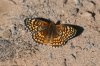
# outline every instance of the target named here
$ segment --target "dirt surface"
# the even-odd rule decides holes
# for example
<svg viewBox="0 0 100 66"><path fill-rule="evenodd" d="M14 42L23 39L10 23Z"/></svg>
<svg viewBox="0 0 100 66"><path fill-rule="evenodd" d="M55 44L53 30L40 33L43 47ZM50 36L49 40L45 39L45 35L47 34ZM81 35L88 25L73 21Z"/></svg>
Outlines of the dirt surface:
<svg viewBox="0 0 100 66"><path fill-rule="evenodd" d="M57 0L59 1L55 0L0 0L0 66L100 66L100 0ZM61 22L62 23L67 24L71 24L80 26L84 28L84 31L78 36L68 41L65 46L59 47L53 47L42 45L36 44L32 39L30 31L27 30L24 23L24 19L28 17L41 17L53 20L56 23L59 19Z"/></svg>

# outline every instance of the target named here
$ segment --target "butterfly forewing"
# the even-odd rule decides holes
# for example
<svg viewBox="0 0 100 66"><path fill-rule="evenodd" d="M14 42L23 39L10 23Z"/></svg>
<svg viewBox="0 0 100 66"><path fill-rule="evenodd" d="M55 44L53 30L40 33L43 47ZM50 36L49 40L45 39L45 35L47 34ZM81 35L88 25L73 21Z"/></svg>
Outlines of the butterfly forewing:
<svg viewBox="0 0 100 66"><path fill-rule="evenodd" d="M62 30L60 31L62 31L61 36L62 34L62 39L66 39L64 40L67 41L72 38L76 35L77 30L73 27L71 25L63 24L64 25L60 25L62 26Z"/></svg>
<svg viewBox="0 0 100 66"><path fill-rule="evenodd" d="M33 19L28 18L26 19L25 20L25 24L31 32L34 32L43 30L48 28L49 24L47 21L44 21L40 19L36 18L31 18Z"/></svg>

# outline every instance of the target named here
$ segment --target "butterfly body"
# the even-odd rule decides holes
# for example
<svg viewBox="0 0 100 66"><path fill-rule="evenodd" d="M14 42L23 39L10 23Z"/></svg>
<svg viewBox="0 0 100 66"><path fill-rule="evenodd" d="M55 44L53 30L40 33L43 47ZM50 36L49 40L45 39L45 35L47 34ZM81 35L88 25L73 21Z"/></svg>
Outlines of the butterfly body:
<svg viewBox="0 0 100 66"><path fill-rule="evenodd" d="M35 41L40 44L50 45L52 46L56 46L65 45L63 44L71 38L74 37L76 33L76 29L69 25L65 24L56 24L52 21L41 18L31 18L33 19L28 18L26 19L25 20L25 24L27 28L28 26L28 28L32 33L32 37L34 40Z"/></svg>

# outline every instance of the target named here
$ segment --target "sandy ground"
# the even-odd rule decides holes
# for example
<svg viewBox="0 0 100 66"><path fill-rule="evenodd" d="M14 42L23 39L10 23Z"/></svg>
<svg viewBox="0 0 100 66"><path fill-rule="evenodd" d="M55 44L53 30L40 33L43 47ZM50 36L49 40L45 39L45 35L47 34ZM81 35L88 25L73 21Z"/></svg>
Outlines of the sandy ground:
<svg viewBox="0 0 100 66"><path fill-rule="evenodd" d="M100 0L0 0L0 66L100 66ZM36 44L32 39L30 31L27 31L27 30L24 24L24 19L27 17L39 17L48 18L56 22L59 20L63 23L69 24L78 25L84 28L84 30L81 35L78 36L68 41L65 46L59 47L53 47Z"/></svg>

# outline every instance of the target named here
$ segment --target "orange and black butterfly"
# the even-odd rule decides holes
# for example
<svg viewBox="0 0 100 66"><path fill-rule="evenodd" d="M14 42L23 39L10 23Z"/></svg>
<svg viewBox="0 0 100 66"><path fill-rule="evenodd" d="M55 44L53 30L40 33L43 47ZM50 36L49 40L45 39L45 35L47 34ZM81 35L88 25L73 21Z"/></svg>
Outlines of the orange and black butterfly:
<svg viewBox="0 0 100 66"><path fill-rule="evenodd" d="M32 37L34 40L35 41L40 44L48 45L53 46L60 46L65 44L65 42L72 38L76 35L77 30L73 27L71 25L56 23L56 24L52 21L42 18L26 18L25 20L25 24L28 29L32 32Z"/></svg>

